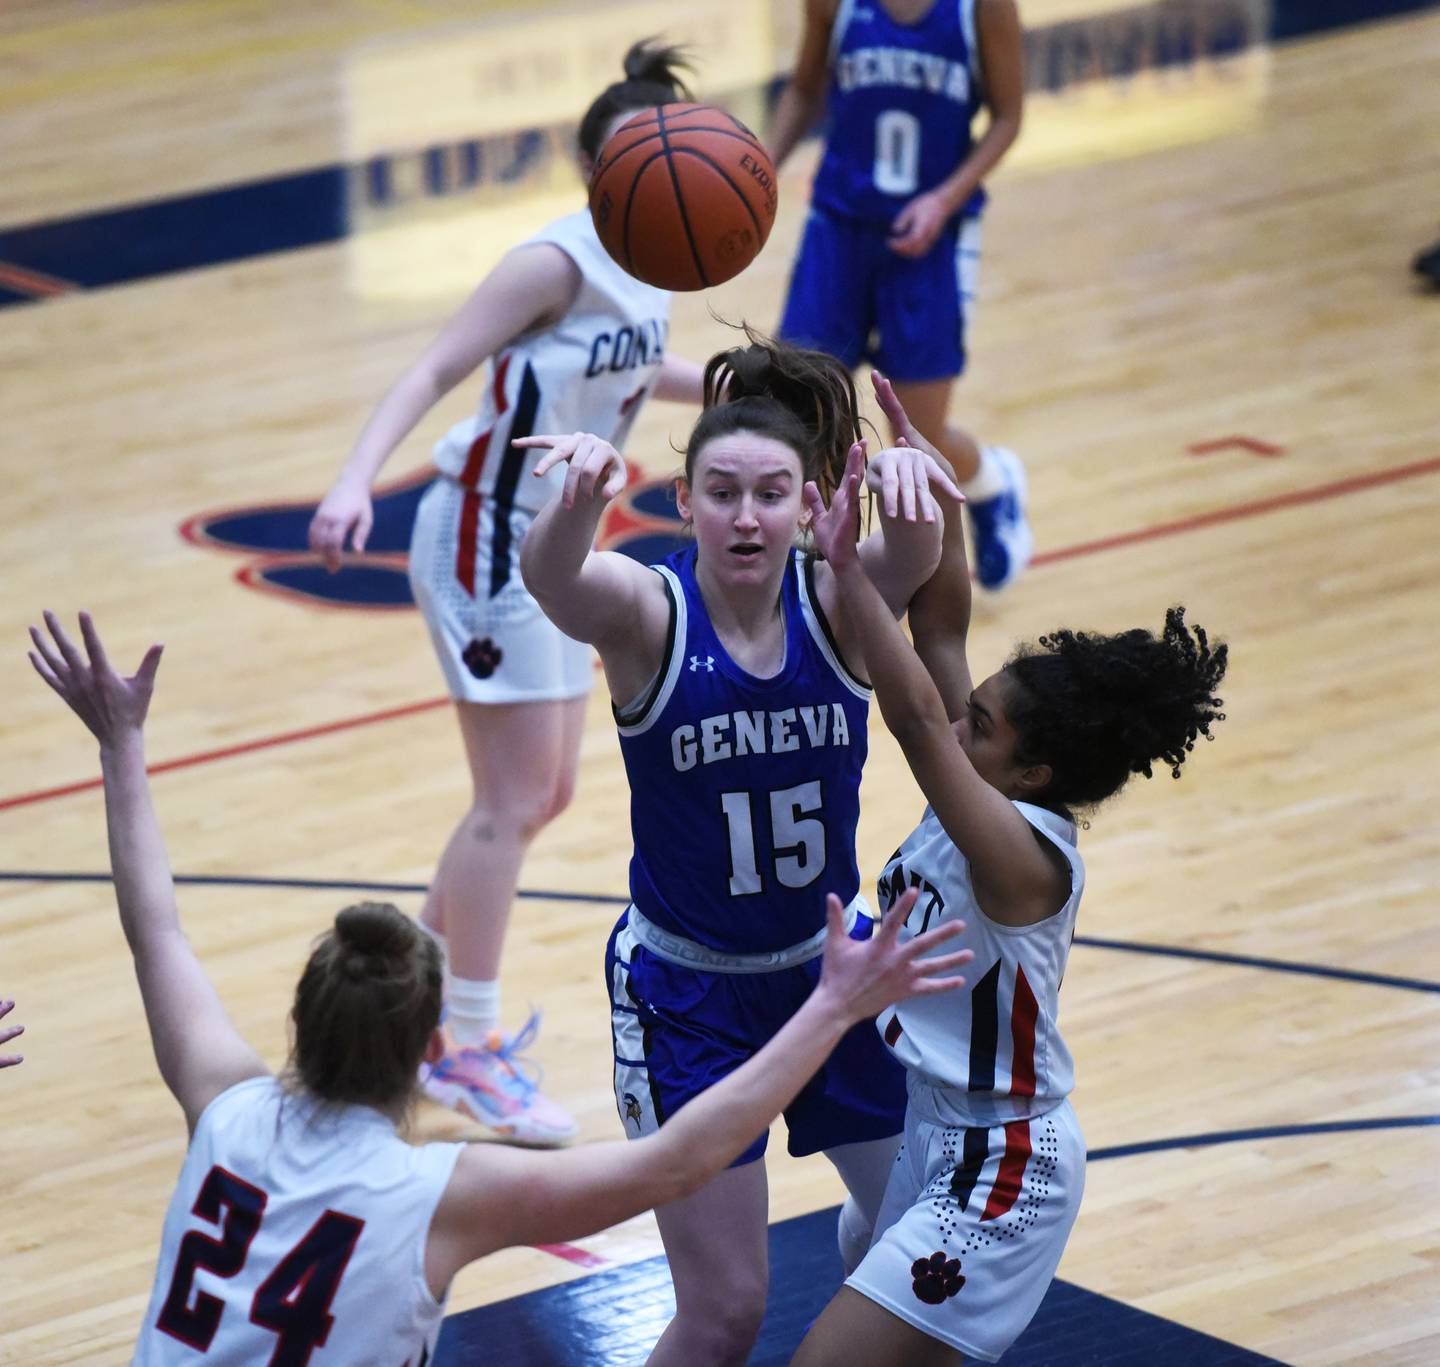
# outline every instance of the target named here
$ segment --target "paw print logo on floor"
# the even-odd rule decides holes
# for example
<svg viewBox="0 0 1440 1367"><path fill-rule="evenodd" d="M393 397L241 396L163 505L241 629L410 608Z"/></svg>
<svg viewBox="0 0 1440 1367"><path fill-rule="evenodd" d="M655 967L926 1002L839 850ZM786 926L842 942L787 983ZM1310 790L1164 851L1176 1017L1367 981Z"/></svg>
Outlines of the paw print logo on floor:
<svg viewBox="0 0 1440 1367"><path fill-rule="evenodd" d="M245 587L315 606L368 610L413 610L414 602L408 578L408 555L416 508L437 475L433 467L427 466L373 492L374 523L363 556L347 551L338 572L332 574L308 545L308 527L318 507L318 501L270 502L193 514L180 525L179 534L189 544L209 550L236 553L245 557L233 576ZM596 542L599 549L615 549L646 565L689 543L674 502L673 480L646 479L632 466L626 493L607 506Z"/></svg>
<svg viewBox="0 0 1440 1367"><path fill-rule="evenodd" d="M944 1252L938 1251L927 1258L916 1259L911 1268L914 1293L921 1302L931 1305L938 1305L957 1294L967 1281L960 1271L961 1265L958 1258L948 1258Z"/></svg>
<svg viewBox="0 0 1440 1367"><path fill-rule="evenodd" d="M461 655L462 660L474 677L481 680L487 679L492 676L503 658L503 652L490 637L479 640L472 640Z"/></svg>

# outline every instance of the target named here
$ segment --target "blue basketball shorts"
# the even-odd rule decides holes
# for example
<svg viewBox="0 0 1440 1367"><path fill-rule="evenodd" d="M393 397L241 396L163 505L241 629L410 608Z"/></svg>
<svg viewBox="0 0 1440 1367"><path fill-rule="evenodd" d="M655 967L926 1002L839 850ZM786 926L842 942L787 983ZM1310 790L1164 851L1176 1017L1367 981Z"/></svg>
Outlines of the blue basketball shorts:
<svg viewBox="0 0 1440 1367"><path fill-rule="evenodd" d="M952 220L929 253L918 259L899 256L887 246L888 224L844 219L812 205L794 266L779 334L785 341L829 353L853 370L864 360L895 380L916 383L955 378L965 367L965 328L977 285L980 248L980 220L975 217Z"/></svg>
<svg viewBox="0 0 1440 1367"><path fill-rule="evenodd" d="M628 910L617 922L606 951L606 973L611 998L617 1108L628 1138L653 1133L678 1109L749 1060L795 1013L818 981L821 959L770 973L730 974L679 966L661 958L639 943L628 924ZM863 1021L848 1032L820 1070L785 1111L789 1153L799 1157L842 1145L893 1137L903 1130L906 1104L905 1071L885 1047L872 1021ZM731 1166L739 1166L763 1157L769 1132L762 1133ZM867 938L874 923L862 915L851 934Z"/></svg>

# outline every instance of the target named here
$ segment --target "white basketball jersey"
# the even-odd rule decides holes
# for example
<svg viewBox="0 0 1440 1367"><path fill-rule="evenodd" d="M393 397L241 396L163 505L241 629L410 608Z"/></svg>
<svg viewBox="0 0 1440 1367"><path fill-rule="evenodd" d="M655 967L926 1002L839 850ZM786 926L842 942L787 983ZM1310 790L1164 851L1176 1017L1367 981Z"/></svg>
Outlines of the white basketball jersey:
<svg viewBox="0 0 1440 1367"><path fill-rule="evenodd" d="M444 1311L426 1285L423 1262L429 1226L462 1144L411 1146L397 1136L392 1122L368 1107L351 1106L328 1112L285 1092L277 1080L266 1075L239 1083L212 1101L200 1118L166 1215L156 1280L131 1367L251 1367L256 1364L350 1367L419 1367L431 1358Z"/></svg>
<svg viewBox="0 0 1440 1367"><path fill-rule="evenodd" d="M967 985L953 992L910 999L886 1010L876 1022L884 1040L909 1070L945 1091L945 1101L957 1111L946 1123L988 1127L1041 1115L1063 1101L1075 1083L1072 1057L1058 1029L1058 994L1073 936L1085 878L1073 823L1040 807L1016 801L1015 807L1035 829L1062 852L1071 870L1071 892L1063 907L1044 921L1024 927L1005 926L986 917L975 899L968 862L930 810L892 858L879 881L879 903L886 910L908 886L919 886L920 896L902 933L902 940L958 918L967 924L962 935L931 952L941 954L972 948L976 957L963 971Z"/></svg>
<svg viewBox="0 0 1440 1367"><path fill-rule="evenodd" d="M544 452L512 447L512 439L542 433L592 432L621 449L629 427L655 381L668 337L670 294L633 278L611 259L598 239L587 209L553 222L527 242L553 244L565 252L581 271L580 292L560 322L523 334L491 360L491 374L476 416L455 426L434 448L434 462L443 473L492 502L492 512L539 512L562 487L566 468L558 465L543 481L532 478L531 471Z"/></svg>

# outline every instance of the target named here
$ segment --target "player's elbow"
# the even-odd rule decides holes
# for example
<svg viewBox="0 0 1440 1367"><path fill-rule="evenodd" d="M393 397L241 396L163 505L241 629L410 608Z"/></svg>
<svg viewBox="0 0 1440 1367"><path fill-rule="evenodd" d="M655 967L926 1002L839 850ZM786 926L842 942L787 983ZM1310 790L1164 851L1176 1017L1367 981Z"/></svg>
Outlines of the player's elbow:
<svg viewBox="0 0 1440 1367"><path fill-rule="evenodd" d="M988 132L996 144L998 155L1003 156L1019 138L1023 123L1023 95L1018 93L1015 97L998 108L992 108L990 126Z"/></svg>
<svg viewBox="0 0 1440 1367"><path fill-rule="evenodd" d="M544 610L553 591L553 586L547 582L544 563L544 555L533 532L522 540L519 557L519 565L522 581L526 590Z"/></svg>
<svg viewBox="0 0 1440 1367"><path fill-rule="evenodd" d="M791 78L790 87L800 108L809 118L812 123L818 115L826 95L828 80L828 71L823 69L818 71L797 71Z"/></svg>

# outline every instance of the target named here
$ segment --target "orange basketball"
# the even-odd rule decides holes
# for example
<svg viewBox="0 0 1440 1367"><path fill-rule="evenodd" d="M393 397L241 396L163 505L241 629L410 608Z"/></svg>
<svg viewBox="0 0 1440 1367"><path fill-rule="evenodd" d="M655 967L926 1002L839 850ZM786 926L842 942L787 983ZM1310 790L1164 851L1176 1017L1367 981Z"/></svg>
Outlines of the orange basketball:
<svg viewBox="0 0 1440 1367"><path fill-rule="evenodd" d="M742 271L760 251L773 225L777 205L776 174L767 152L747 127L726 112L709 106L678 102L646 110L622 125L602 150L590 185L590 209L599 237L613 259L635 277L666 290L696 290L723 283Z"/></svg>

